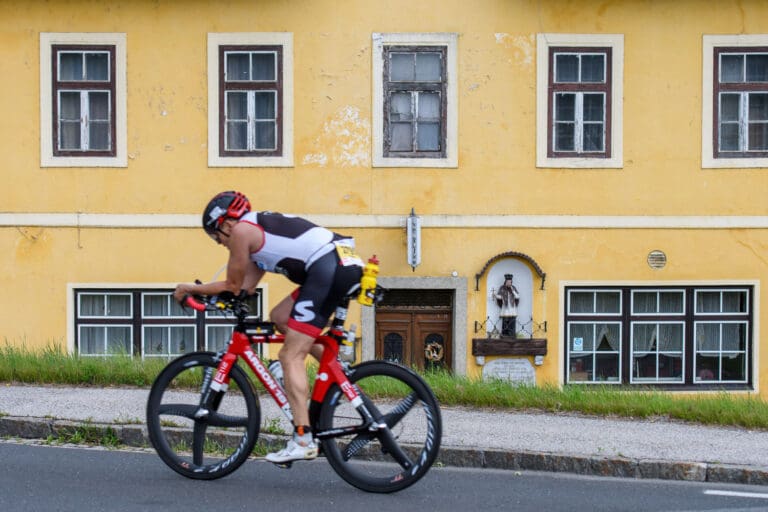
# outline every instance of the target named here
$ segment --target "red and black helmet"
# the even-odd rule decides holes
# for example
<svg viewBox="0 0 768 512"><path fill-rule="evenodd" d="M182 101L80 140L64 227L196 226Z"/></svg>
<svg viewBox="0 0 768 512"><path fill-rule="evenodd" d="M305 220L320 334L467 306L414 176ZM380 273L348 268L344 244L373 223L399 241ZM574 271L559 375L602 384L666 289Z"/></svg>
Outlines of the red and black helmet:
<svg viewBox="0 0 768 512"><path fill-rule="evenodd" d="M212 198L204 210L202 218L202 224L204 229L209 236L213 237L221 224L226 218L238 219L251 210L251 205L248 199L244 194L234 191L226 191L218 194Z"/></svg>

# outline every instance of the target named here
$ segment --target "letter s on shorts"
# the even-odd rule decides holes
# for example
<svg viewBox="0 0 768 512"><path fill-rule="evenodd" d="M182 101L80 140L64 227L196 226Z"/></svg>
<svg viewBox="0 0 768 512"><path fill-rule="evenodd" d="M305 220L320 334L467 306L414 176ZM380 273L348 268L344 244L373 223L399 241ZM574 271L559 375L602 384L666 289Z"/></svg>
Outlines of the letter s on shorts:
<svg viewBox="0 0 768 512"><path fill-rule="evenodd" d="M307 300L296 303L294 306L294 309L296 313L295 320L304 323L309 323L314 319L316 315L311 309L313 305L312 301Z"/></svg>

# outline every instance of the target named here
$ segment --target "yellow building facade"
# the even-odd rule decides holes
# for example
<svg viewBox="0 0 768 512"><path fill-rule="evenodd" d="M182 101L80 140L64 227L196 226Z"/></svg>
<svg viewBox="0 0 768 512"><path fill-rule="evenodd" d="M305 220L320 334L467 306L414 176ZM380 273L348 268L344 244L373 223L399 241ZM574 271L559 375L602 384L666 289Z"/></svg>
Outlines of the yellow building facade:
<svg viewBox="0 0 768 512"><path fill-rule="evenodd" d="M256 209L299 214L355 238L362 257L376 254L381 262L380 282L391 291L378 308L353 308L362 358L385 357L421 367L443 367L462 375L509 378L522 383L651 385L679 391L745 391L765 395L768 384L768 327L760 321L768 312L761 285L768 277L768 10L766 2L514 1L286 1L136 1L72 2L0 1L0 52L4 194L0 217L0 283L6 292L0 317L4 341L35 349L59 343L75 354L99 356L125 350L137 357L165 357L197 349L216 349L226 337L227 323L181 313L168 296L176 283L219 276L227 255L200 230L201 209L216 192L237 188L247 194ZM268 276L254 305L265 313L293 288L282 276ZM505 324L495 295L509 274L518 292L516 320ZM406 231L414 216L421 230Z"/></svg>

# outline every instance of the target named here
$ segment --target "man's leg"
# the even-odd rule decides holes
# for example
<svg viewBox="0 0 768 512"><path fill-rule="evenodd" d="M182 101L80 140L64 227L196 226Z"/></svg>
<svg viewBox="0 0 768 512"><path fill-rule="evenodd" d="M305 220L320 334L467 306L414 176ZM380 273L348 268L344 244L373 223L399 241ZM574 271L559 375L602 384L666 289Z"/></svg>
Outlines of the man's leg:
<svg viewBox="0 0 768 512"><path fill-rule="evenodd" d="M289 328L285 334L286 338L279 355L285 381L286 394L292 411L295 430L285 449L266 455L266 460L277 464L301 460L313 459L317 457L318 451L317 446L314 442L310 427L308 407L309 388L305 364L305 360L314 341L313 337Z"/></svg>
<svg viewBox="0 0 768 512"><path fill-rule="evenodd" d="M308 405L309 389L305 362L315 338L288 328L283 346L278 354L284 373L286 391L296 425L309 425Z"/></svg>
<svg viewBox="0 0 768 512"><path fill-rule="evenodd" d="M271 310L270 315L270 320L275 323L278 330L282 333L286 334L290 331L287 326L295 300L293 294L286 297ZM321 345L313 343L309 351L309 352L315 359L319 361L322 355L323 349ZM282 365L282 357L280 357L281 363Z"/></svg>

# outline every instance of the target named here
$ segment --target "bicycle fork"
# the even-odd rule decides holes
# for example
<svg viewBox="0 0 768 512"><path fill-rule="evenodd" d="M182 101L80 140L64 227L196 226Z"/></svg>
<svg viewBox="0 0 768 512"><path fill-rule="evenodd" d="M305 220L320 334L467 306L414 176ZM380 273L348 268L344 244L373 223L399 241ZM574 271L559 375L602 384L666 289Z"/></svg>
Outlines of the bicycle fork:
<svg viewBox="0 0 768 512"><path fill-rule="evenodd" d="M211 412L216 412L218 409L229 384L229 374L236 360L236 356L229 354L224 354L214 374L213 368L209 367L205 368L200 391L200 399L198 409L194 415L194 420L204 420L208 418Z"/></svg>

